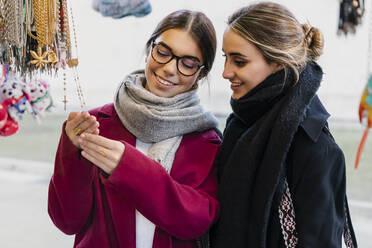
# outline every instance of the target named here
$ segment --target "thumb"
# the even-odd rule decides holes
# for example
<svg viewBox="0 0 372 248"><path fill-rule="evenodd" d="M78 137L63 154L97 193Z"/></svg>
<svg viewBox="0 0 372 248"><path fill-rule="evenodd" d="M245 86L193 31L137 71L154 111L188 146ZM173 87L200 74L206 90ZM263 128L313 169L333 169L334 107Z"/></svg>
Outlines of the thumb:
<svg viewBox="0 0 372 248"><path fill-rule="evenodd" d="M68 114L68 119L67 120L69 121L73 119L78 116L79 112L70 112L69 116Z"/></svg>

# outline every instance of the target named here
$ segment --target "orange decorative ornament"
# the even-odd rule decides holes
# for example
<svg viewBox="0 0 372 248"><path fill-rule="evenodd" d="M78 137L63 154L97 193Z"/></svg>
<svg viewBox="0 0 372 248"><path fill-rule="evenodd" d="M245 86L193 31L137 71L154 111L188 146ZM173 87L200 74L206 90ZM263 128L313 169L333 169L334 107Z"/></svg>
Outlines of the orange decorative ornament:
<svg viewBox="0 0 372 248"><path fill-rule="evenodd" d="M359 167L358 166L361 154L367 138L369 130L372 126L372 75L371 75L363 92L360 103L359 108L359 119L361 123L366 123L366 128L363 135L360 143L358 149L355 164L355 168Z"/></svg>

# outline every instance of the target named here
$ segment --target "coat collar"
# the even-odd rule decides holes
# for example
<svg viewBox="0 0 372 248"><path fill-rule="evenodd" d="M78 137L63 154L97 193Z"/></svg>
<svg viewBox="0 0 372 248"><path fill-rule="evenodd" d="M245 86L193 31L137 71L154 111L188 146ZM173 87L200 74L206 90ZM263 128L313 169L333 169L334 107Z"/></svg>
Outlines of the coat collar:
<svg viewBox="0 0 372 248"><path fill-rule="evenodd" d="M92 111L96 112L98 119L100 123L100 134L111 139L127 141L131 145L135 146L136 142L136 137L127 130L120 120L115 110L113 103L109 103Z"/></svg>
<svg viewBox="0 0 372 248"><path fill-rule="evenodd" d="M304 118L300 125L304 130L313 142L317 141L324 127L325 126L330 115L326 110L317 95L315 95L315 96L310 103L305 113Z"/></svg>
<svg viewBox="0 0 372 248"><path fill-rule="evenodd" d="M98 115L102 116L103 117L108 117L108 118L113 116L116 115L117 115L113 105L115 104L111 103L108 103L110 104L107 104L103 106L98 109Z"/></svg>

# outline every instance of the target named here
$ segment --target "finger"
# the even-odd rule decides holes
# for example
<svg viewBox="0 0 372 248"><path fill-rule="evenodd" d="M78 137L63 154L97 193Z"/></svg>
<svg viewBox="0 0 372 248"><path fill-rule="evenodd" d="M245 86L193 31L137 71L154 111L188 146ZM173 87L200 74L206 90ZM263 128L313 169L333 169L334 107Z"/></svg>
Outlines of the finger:
<svg viewBox="0 0 372 248"><path fill-rule="evenodd" d="M123 152L124 151L120 151L120 149L108 149L105 147L86 140L83 140L81 137L79 140L79 144L82 149L85 150L91 155L101 160L113 168L115 168L119 162L122 156Z"/></svg>
<svg viewBox="0 0 372 248"><path fill-rule="evenodd" d="M84 139L82 140L86 140L90 142L108 149L111 150L116 148L116 144L115 141L112 140L99 135L95 135L86 133L80 137Z"/></svg>
<svg viewBox="0 0 372 248"><path fill-rule="evenodd" d="M89 114L88 112L83 112L81 113L77 113L74 118L68 121L68 124L71 129L73 129L79 126L84 120L88 119L90 115Z"/></svg>
<svg viewBox="0 0 372 248"><path fill-rule="evenodd" d="M79 136L80 134L84 132L87 127L96 121L95 117L91 116L90 115L88 112L84 112L82 113L78 113L76 114L74 119L72 119L66 123L66 130L72 138L74 136Z"/></svg>
<svg viewBox="0 0 372 248"><path fill-rule="evenodd" d="M82 149L85 150L89 151L90 154L94 156L93 152L101 155L104 157L110 157L111 153L111 151L105 147L101 145L94 143L88 140L84 140L81 136L81 138L79 138L79 143ZM85 133L84 135L86 135Z"/></svg>
<svg viewBox="0 0 372 248"><path fill-rule="evenodd" d="M76 127L73 129L78 130L80 130L80 134L84 132L89 132L89 128L93 130L96 128L98 128L99 124L94 116L90 116L83 121Z"/></svg>
<svg viewBox="0 0 372 248"><path fill-rule="evenodd" d="M98 135L99 133L99 124L100 123L96 122L95 123L89 126L85 131L87 133L95 134Z"/></svg>
<svg viewBox="0 0 372 248"><path fill-rule="evenodd" d="M100 161L93 156L91 155L86 151L82 151L81 155L92 163L106 172L110 169L106 166Z"/></svg>
<svg viewBox="0 0 372 248"><path fill-rule="evenodd" d="M79 113L80 112L70 112L68 116L68 119L67 120L69 121L75 118Z"/></svg>
<svg viewBox="0 0 372 248"><path fill-rule="evenodd" d="M111 174L112 169L111 168L110 164L112 164L113 163L101 155L100 154L88 149L85 150L83 150L81 154L84 157L97 166L106 172L106 173Z"/></svg>

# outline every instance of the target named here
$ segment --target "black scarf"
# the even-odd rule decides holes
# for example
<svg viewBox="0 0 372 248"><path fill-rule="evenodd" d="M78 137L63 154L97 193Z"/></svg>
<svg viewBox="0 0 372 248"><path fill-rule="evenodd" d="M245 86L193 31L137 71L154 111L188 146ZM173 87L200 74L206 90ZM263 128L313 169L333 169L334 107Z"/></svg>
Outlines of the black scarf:
<svg viewBox="0 0 372 248"><path fill-rule="evenodd" d="M319 87L323 72L315 62L310 62L303 71L297 84L292 88L293 73L289 73L286 81L284 82L284 70L280 71L270 76L244 96L238 100L231 100L233 113L229 118L224 134L224 141L217 159L219 170L219 183L218 196L221 206L221 215L212 232L212 248L219 248L233 247L238 248L255 247L266 247L268 224L272 208L278 208L278 201L283 185L283 179L284 168L283 164L295 133L303 118L306 109Z"/></svg>

